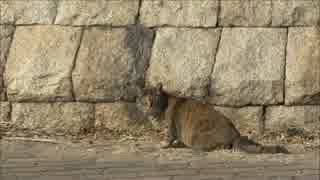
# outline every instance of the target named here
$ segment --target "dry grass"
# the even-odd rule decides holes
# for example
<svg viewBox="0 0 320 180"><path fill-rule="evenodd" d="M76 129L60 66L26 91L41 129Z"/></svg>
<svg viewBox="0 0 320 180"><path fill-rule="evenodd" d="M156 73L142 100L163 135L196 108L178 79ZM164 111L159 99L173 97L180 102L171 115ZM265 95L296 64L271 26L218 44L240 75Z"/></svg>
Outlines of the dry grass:
<svg viewBox="0 0 320 180"><path fill-rule="evenodd" d="M136 125L133 126L128 129L96 129L89 133L84 134L80 134L76 136L61 134L50 134L43 132L30 131L26 129L19 129L11 127L7 124L6 126L2 124L0 127L0 136L9 137L22 137L33 138L65 140L69 140L73 142L87 142L94 143L111 142L128 143L126 144L134 143L138 143L142 144L144 143L157 145L165 139L167 126L166 124L156 124L151 125L149 124L140 126ZM306 131L302 129L289 129L279 132L266 132L264 136L255 137L254 140L260 143L267 145L275 144L284 146L290 150L290 149L296 152L304 152L311 151L315 149L320 147L320 130L316 131Z"/></svg>

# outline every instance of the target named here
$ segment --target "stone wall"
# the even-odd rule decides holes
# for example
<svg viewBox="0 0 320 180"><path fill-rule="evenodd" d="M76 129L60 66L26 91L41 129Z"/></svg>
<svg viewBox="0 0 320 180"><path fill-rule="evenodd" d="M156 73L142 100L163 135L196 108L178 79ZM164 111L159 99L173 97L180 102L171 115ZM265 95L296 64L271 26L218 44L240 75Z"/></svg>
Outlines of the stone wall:
<svg viewBox="0 0 320 180"><path fill-rule="evenodd" d="M0 7L0 122L29 130L57 133L76 134L99 128L119 129L130 127L130 123L142 121L135 107L134 100L144 86L162 83L165 91L174 96L196 99L206 99L218 110L234 121L242 132L256 134L265 130L277 131L286 128L302 128L310 131L320 127L320 29L320 0L153 0L16 0L0 0Z"/></svg>

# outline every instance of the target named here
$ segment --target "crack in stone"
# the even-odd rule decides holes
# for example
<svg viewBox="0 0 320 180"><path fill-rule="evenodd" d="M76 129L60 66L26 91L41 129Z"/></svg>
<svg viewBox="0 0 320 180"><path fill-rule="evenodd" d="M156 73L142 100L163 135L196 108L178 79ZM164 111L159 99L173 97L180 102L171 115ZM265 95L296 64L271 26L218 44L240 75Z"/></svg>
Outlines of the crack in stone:
<svg viewBox="0 0 320 180"><path fill-rule="evenodd" d="M218 27L219 27L220 22L221 18L220 19L221 13L221 7L222 9L221 5L221 1L223 0L217 0L218 5L217 10L217 21L215 26Z"/></svg>
<svg viewBox="0 0 320 180"><path fill-rule="evenodd" d="M142 1L144 0L139 0L139 2L137 14L135 18L135 24L139 24L140 22L140 16L142 5Z"/></svg>
<svg viewBox="0 0 320 180"><path fill-rule="evenodd" d="M153 36L151 43L150 52L149 59L148 59L146 64L146 68L144 72L144 83L143 88L145 88L147 84L147 73L150 66L152 55L155 43L155 41L157 34L157 29L153 28L150 28L153 32L154 33Z"/></svg>
<svg viewBox="0 0 320 180"><path fill-rule="evenodd" d="M58 15L58 10L60 2L61 1L55 1L53 2L55 5L55 15L52 21L52 24L55 24L56 19Z"/></svg>
<svg viewBox="0 0 320 180"><path fill-rule="evenodd" d="M222 36L223 30L222 28L220 29L219 38L217 44L217 46L215 52L214 62L213 62L209 75L209 82L207 88L206 86L207 96L206 94L207 98L210 97L210 93L211 95L210 91L212 83L212 76L214 69L217 59L217 55L220 47Z"/></svg>
<svg viewBox="0 0 320 180"><path fill-rule="evenodd" d="M11 50L14 37L16 31L16 27L13 26L13 30L11 34L10 35L10 39L11 37L9 47L5 55L4 54L4 59L5 61L3 65L3 70L1 76L2 74L2 81L0 82L2 85L2 93L4 93L4 101L8 101L8 97L7 88L5 85L5 77L4 77L6 69L6 66L8 59L10 51ZM1 42L0 44L0 50L1 48Z"/></svg>
<svg viewBox="0 0 320 180"><path fill-rule="evenodd" d="M287 67L286 69L287 63L287 56L289 36L289 28L286 28L286 39L284 53L284 62L283 77L283 100L282 104L286 104L286 71Z"/></svg>
<svg viewBox="0 0 320 180"><path fill-rule="evenodd" d="M273 22L273 12L274 4L274 0L270 0L271 5L271 9L270 12L271 10L270 15L270 19L271 17L269 24L267 25L272 26Z"/></svg>
<svg viewBox="0 0 320 180"><path fill-rule="evenodd" d="M12 122L12 116L13 110L13 106L12 102L8 102L9 110L8 117L8 121L11 122Z"/></svg>
<svg viewBox="0 0 320 180"><path fill-rule="evenodd" d="M263 106L262 109L262 114L260 119L259 119L260 121L258 123L259 135L262 136L264 135L265 129L266 116L266 112L267 106Z"/></svg>
<svg viewBox="0 0 320 180"><path fill-rule="evenodd" d="M76 63L78 56L79 51L81 46L84 35L85 28L82 28L81 30L79 44L76 50L76 51L73 62L72 67L70 73L71 92L72 98L74 101L78 101L76 99L75 92L74 88L73 77L72 75L76 67Z"/></svg>

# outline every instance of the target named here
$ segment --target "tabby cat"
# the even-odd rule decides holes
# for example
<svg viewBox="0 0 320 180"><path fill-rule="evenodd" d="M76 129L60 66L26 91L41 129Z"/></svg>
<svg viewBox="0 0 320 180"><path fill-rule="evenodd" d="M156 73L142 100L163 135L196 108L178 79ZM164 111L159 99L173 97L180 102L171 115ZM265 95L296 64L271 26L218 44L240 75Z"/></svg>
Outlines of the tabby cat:
<svg viewBox="0 0 320 180"><path fill-rule="evenodd" d="M264 146L249 139L245 136L242 136L231 121L221 113L217 111L210 105L204 102L194 100L172 97L168 97L162 90L161 84L154 88L148 88L144 90L142 95L137 98L138 109L142 111L147 117L154 121L156 121L163 118L169 122L168 137L166 142L163 148L176 147L182 146L204 151L209 151L219 149L234 149L250 153L289 153L284 147L278 146Z"/></svg>

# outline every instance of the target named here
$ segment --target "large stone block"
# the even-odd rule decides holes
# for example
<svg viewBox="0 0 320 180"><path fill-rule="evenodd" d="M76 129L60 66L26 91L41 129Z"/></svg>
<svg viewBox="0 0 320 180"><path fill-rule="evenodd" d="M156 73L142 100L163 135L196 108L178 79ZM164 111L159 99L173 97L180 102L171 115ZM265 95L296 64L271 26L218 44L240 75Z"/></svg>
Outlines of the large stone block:
<svg viewBox="0 0 320 180"><path fill-rule="evenodd" d="M56 16L55 24L72 25L105 25L105 24L118 26L122 25L133 24L135 23L135 19L138 14L139 4L139 0L77 0L60 0L58 8L57 18Z"/></svg>
<svg viewBox="0 0 320 180"><path fill-rule="evenodd" d="M28 100L37 101L68 101L73 99L72 96L71 73L74 62L77 47L79 46L81 32L81 28L50 26L28 26L26 27L21 26L17 27L8 58L5 70L5 84L7 88L8 99L11 101L24 101Z"/></svg>
<svg viewBox="0 0 320 180"><path fill-rule="evenodd" d="M209 84L209 79L214 61L217 46L220 34L220 29L214 29L206 30L202 29L174 28L163 28L158 30L154 45L149 69L147 75L147 81L148 85L155 86L160 82L163 86L163 90L170 94L182 97L193 97L197 98L207 95L207 88Z"/></svg>
<svg viewBox="0 0 320 180"><path fill-rule="evenodd" d="M140 15L140 21L147 26L159 26L163 25L184 26L194 26L209 27L216 26L217 21L218 5L218 0L207 0L195 1L189 0L191 1L178 0L174 1L160 0L143 0L142 3Z"/></svg>
<svg viewBox="0 0 320 180"><path fill-rule="evenodd" d="M5 126L8 122L9 124L10 118L10 110L11 112L10 108L11 110L10 103L8 102L0 102L0 126L4 125Z"/></svg>
<svg viewBox="0 0 320 180"><path fill-rule="evenodd" d="M31 130L32 131L45 132L48 134L54 133L58 133L76 135L80 133L84 133L90 131L94 126L94 105L85 103L34 103L13 103L12 106L12 122L11 122L14 127Z"/></svg>
<svg viewBox="0 0 320 180"><path fill-rule="evenodd" d="M273 0L272 19L272 25L275 26L314 26L320 23L320 1L318 0Z"/></svg>
<svg viewBox="0 0 320 180"><path fill-rule="evenodd" d="M14 27L12 26L1 25L0 28L0 100L5 100L5 90L3 86L3 74L7 56L10 48L12 38L14 31Z"/></svg>
<svg viewBox="0 0 320 180"><path fill-rule="evenodd" d="M240 132L243 135L256 136L260 134L260 127L261 123L263 120L263 108L258 106L254 106L238 108L223 107L215 106L214 108L232 121L235 126Z"/></svg>
<svg viewBox="0 0 320 180"><path fill-rule="evenodd" d="M100 103L96 104L95 109L95 114L96 120L95 125L96 129L100 129L121 130L130 130L130 128L132 128L136 125L140 125L144 124L148 121L147 120L143 115L140 111L137 110L136 105L135 103L116 102L118 103Z"/></svg>
<svg viewBox="0 0 320 180"><path fill-rule="evenodd" d="M219 20L219 25L224 26L266 26L270 24L271 24L271 17L272 5L271 0L221 0L221 8Z"/></svg>
<svg viewBox="0 0 320 180"><path fill-rule="evenodd" d="M285 54L285 48L287 33L285 29L253 28L255 29L239 28L224 28L222 34L221 41L219 49L217 53L216 61L211 78L210 99L211 103L219 105L237 106L241 106L249 104L259 105L276 104L283 102L283 93Z"/></svg>
<svg viewBox="0 0 320 180"><path fill-rule="evenodd" d="M138 94L140 90L144 85L144 74L146 70L150 56L153 38L154 34L153 31L146 29L140 26L133 26L127 29L121 28L112 29L106 28L90 28L85 31L73 74L73 80L76 99L80 101L109 101L124 100L133 101Z"/></svg>
<svg viewBox="0 0 320 180"><path fill-rule="evenodd" d="M36 0L1 0L0 3L0 24L52 24L54 19L56 15L57 8L57 4L56 0L40 0L42 1Z"/></svg>
<svg viewBox="0 0 320 180"><path fill-rule="evenodd" d="M304 129L308 131L317 130L319 130L320 126L320 106L290 106L273 106L266 108L266 112L265 127L267 131L279 131L286 130L289 128L293 128Z"/></svg>
<svg viewBox="0 0 320 180"><path fill-rule="evenodd" d="M287 51L286 80L285 84L286 86L285 100L286 104L320 104L320 30L316 28L289 28L289 34Z"/></svg>

